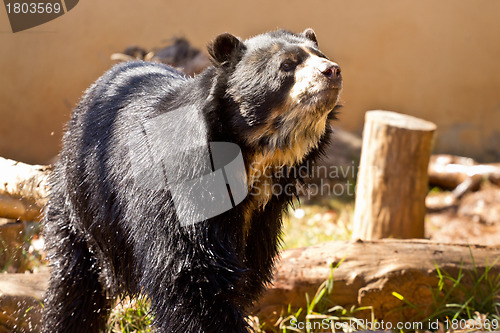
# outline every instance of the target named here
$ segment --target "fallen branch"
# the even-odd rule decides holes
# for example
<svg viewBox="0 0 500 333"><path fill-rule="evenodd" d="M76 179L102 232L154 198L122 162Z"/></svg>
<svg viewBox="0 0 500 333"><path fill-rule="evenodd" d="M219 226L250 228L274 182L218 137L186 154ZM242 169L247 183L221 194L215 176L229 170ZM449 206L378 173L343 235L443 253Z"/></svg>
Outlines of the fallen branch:
<svg viewBox="0 0 500 333"><path fill-rule="evenodd" d="M488 164L479 164L471 158L449 155L439 154L441 155L433 155L430 160L428 170L430 184L440 186L449 189L453 189L453 197L460 198L467 192L478 189L480 184L483 179L488 179L491 183L500 184L500 164L496 163Z"/></svg>

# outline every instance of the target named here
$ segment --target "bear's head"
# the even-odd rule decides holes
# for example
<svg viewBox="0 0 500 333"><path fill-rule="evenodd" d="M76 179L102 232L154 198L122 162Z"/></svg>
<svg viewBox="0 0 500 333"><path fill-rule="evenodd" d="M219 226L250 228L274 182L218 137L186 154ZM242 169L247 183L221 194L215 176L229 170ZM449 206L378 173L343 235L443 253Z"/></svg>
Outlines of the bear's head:
<svg viewBox="0 0 500 333"><path fill-rule="evenodd" d="M328 116L337 103L342 86L342 79L339 66L327 58L319 49L315 34L312 29L307 29L301 35L282 30L262 34L244 41L228 33L220 35L209 45L208 49L215 66L224 78L225 96L236 110L231 111L231 121L234 128L244 139L245 144L271 158L270 164L292 165L300 162L312 149L316 148L326 129Z"/></svg>

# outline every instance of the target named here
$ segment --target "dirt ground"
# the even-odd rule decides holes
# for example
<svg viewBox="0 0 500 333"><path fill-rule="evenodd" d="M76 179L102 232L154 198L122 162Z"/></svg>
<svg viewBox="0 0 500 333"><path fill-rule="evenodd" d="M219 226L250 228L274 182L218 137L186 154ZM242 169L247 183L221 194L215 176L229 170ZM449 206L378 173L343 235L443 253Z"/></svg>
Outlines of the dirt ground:
<svg viewBox="0 0 500 333"><path fill-rule="evenodd" d="M466 194L462 199L455 203L451 204L445 203L450 197L449 192L430 194L429 197L441 202L441 206L436 209L429 209L426 219L426 238L440 242L479 244L491 246L496 246L500 245L500 188L487 183L482 185L479 191Z"/></svg>

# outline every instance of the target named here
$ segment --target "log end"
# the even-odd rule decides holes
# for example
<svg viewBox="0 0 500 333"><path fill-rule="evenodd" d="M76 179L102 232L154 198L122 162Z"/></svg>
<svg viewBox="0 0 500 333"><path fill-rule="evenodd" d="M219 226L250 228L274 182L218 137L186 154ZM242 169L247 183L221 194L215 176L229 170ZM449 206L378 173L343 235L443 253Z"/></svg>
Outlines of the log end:
<svg viewBox="0 0 500 333"><path fill-rule="evenodd" d="M437 127L434 123L408 115L394 112L390 111L379 110L367 111L365 121L368 122L374 122L384 124L393 127L411 130L422 131L427 131L431 132L435 131Z"/></svg>

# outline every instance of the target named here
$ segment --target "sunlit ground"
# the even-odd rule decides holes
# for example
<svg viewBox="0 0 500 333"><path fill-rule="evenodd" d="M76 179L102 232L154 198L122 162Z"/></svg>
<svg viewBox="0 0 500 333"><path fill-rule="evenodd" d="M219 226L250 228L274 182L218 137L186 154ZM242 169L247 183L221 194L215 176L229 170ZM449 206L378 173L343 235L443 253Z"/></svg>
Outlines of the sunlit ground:
<svg viewBox="0 0 500 333"><path fill-rule="evenodd" d="M325 198L299 203L295 203L295 210L290 208L288 213L284 217L284 233L283 237L284 243L284 249L309 246L324 242L338 240L346 240L350 239L352 232L352 221L354 201L344 201L337 199L331 199Z"/></svg>

